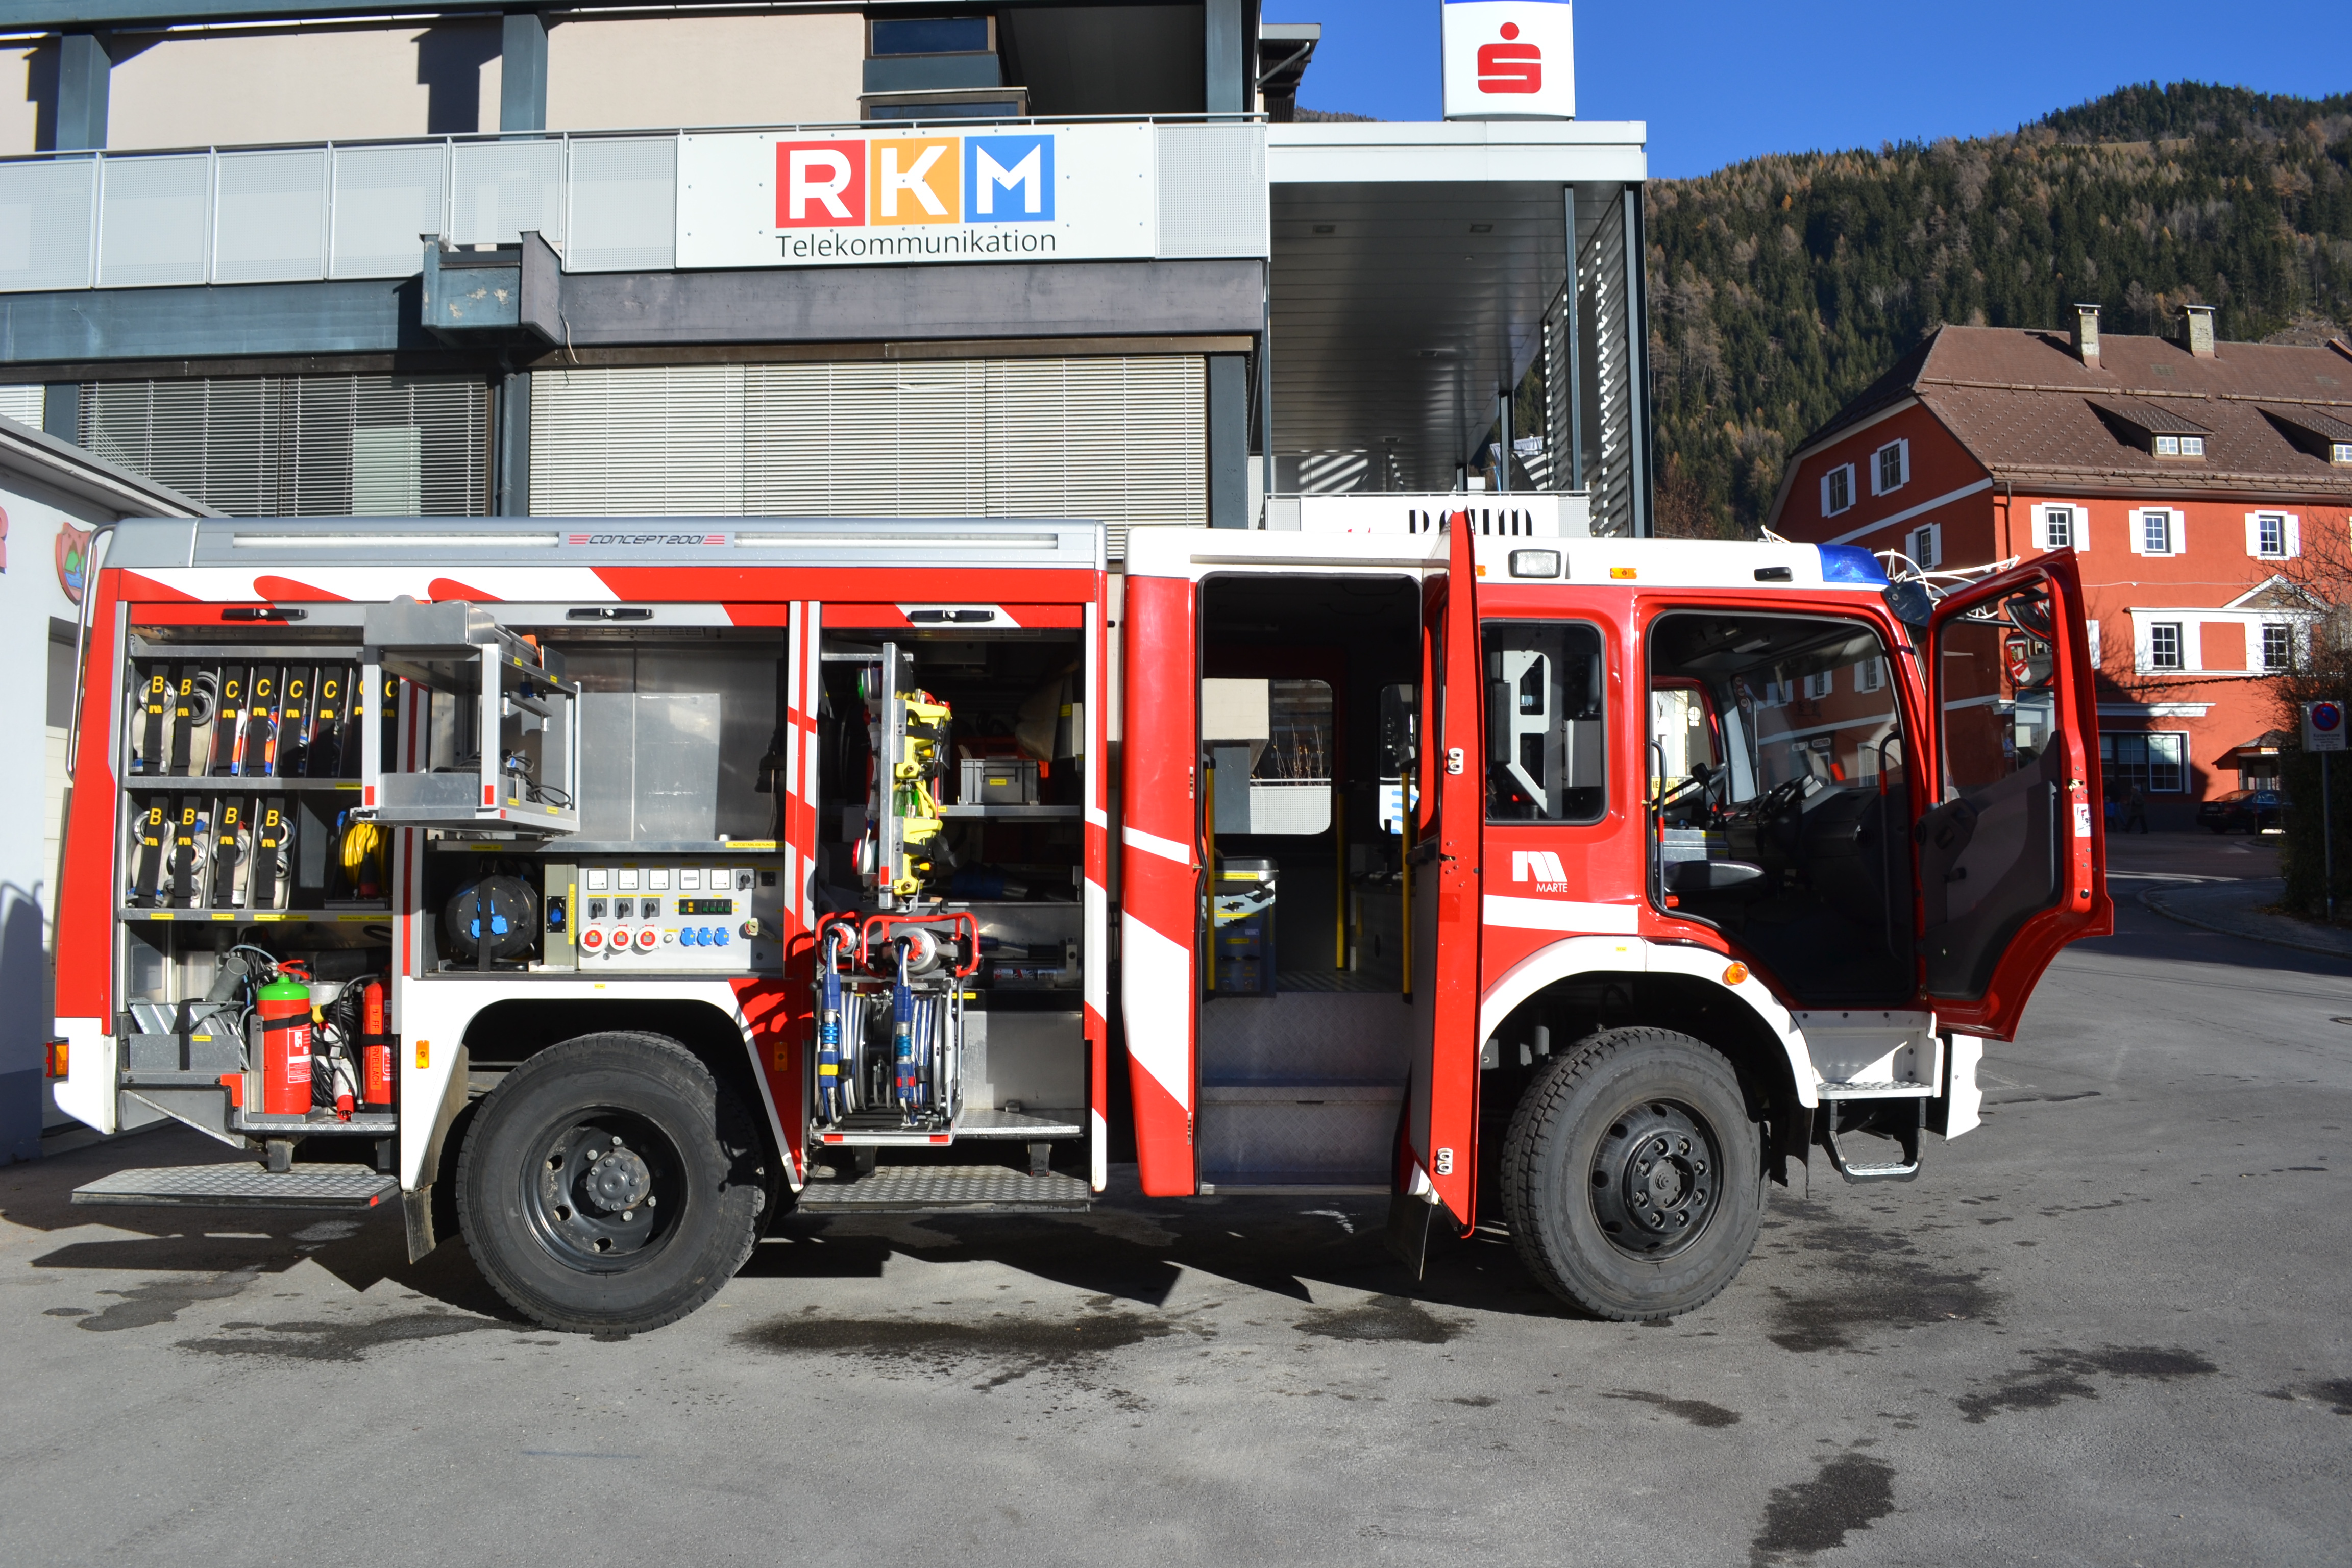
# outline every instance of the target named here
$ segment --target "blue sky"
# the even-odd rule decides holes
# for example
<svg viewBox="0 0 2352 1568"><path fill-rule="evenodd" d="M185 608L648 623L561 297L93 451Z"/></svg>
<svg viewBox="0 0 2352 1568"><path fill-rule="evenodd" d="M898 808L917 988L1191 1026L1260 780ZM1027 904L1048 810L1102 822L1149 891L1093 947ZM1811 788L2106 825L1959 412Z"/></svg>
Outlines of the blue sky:
<svg viewBox="0 0 2352 1568"><path fill-rule="evenodd" d="M2197 79L2309 97L2352 89L2352 46L2346 41L2347 0L2266 0L2259 8L2176 0L1971 0L1966 4L1834 0L1808 5L1729 4L1720 0L1581 0L1575 13L1579 118L1647 121L1654 176L1697 175L1756 153L1876 146L1882 142L1996 133L2132 81ZM1401 120L1439 116L1438 0L1264 0L1265 20L1322 23L1324 35L1299 100L1305 106Z"/></svg>

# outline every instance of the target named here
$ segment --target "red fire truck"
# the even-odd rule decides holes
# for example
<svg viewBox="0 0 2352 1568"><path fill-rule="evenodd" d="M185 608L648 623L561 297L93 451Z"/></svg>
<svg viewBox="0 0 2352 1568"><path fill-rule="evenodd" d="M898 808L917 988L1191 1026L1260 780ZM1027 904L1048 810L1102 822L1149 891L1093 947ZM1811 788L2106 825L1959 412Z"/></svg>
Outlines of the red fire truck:
<svg viewBox="0 0 2352 1568"><path fill-rule="evenodd" d="M1786 544L1537 538L1470 513L1375 535L1137 528L1115 573L1098 524L1056 521L222 520L122 522L90 594L58 942L58 1103L102 1131L176 1118L253 1158L108 1177L80 1202L402 1206L414 1257L458 1226L480 1270L521 1313L559 1330L642 1330L690 1312L728 1279L776 1215L1078 1209L1131 1157L1144 1195L1386 1193L1391 1242L1418 1270L1433 1238L1500 1217L1536 1278L1597 1314L1635 1321L1682 1312L1723 1289L1751 1250L1766 1192L1816 1149L1850 1182L1914 1176L1924 1134L1974 1127L1982 1039L2012 1037L2033 984L2063 943L2108 930L2091 674L2075 567L2063 552L1979 580L1897 578L1863 551Z"/></svg>

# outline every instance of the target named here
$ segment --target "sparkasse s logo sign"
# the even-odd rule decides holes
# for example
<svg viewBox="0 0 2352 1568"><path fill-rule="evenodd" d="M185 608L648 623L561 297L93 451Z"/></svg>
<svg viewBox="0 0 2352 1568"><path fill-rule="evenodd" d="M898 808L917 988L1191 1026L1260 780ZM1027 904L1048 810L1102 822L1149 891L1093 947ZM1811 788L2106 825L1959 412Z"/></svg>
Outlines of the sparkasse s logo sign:
<svg viewBox="0 0 2352 1568"><path fill-rule="evenodd" d="M1446 119L1574 118L1572 6L1565 0L1458 0L1443 7L1444 110Z"/></svg>

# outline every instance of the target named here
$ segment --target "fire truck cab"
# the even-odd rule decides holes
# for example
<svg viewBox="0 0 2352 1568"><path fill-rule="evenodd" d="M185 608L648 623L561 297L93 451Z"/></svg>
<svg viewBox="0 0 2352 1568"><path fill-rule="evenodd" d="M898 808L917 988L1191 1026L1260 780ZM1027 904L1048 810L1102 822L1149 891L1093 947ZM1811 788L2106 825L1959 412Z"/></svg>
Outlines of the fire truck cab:
<svg viewBox="0 0 2352 1568"><path fill-rule="evenodd" d="M726 1282L777 1215L1082 1209L1129 1157L1147 1197L1338 1191L1389 1194L1391 1241L1418 1271L1435 1239L1499 1217L1531 1273L1564 1298L1612 1319L1671 1317L1721 1291L1751 1250L1768 1188L1816 1149L1850 1182L1915 1176L1925 1134L1973 1128L1981 1040L2012 1037L2034 983L2063 944L2109 929L2090 661L2072 557L1934 584L1834 546L1531 537L1466 512L1421 530L1367 535L1139 527L1114 573L1099 525L1055 520L195 520L120 524L90 595L58 941L61 1107L106 1132L173 1117L255 1157L232 1164L120 1173L78 1193L81 1202L402 1206L414 1257L457 1226L487 1279L524 1315L562 1330L648 1329L691 1311Z"/></svg>

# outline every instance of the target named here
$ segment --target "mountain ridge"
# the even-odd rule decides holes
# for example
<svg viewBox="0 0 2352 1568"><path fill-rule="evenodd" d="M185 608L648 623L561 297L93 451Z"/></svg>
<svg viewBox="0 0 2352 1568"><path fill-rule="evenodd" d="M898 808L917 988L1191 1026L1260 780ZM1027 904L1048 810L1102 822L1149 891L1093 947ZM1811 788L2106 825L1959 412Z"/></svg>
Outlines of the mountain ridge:
<svg viewBox="0 0 2352 1568"><path fill-rule="evenodd" d="M1762 524L1787 458L1799 443L1938 327L1951 322L2060 330L2076 300L2099 304L2109 332L2161 332L2181 303L2214 304L2221 340L2321 342L2352 323L2352 93L2305 99L2192 82L2130 85L1997 136L1885 144L1877 151L1764 154L1692 179L1651 182L1645 205L1658 531L1676 536L1750 535Z"/></svg>

